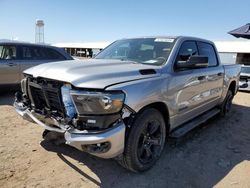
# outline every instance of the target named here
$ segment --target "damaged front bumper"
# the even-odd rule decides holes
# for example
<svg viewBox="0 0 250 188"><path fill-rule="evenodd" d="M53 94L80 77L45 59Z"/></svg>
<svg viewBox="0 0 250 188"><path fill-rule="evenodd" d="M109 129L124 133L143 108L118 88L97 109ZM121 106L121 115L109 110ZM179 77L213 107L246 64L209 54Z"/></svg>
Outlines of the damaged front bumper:
<svg viewBox="0 0 250 188"><path fill-rule="evenodd" d="M95 131L95 132L84 130L85 131L80 131L76 129L69 125L64 125L60 124L57 120L51 117L47 118L42 115L30 110L21 102L15 102L14 105L17 113L25 119L29 121L34 122L40 126L47 130L64 134L65 143L74 147L79 150L84 151L96 156L103 158L113 158L117 156L122 153L124 149L125 139L125 125L122 120L112 127L102 131Z"/></svg>

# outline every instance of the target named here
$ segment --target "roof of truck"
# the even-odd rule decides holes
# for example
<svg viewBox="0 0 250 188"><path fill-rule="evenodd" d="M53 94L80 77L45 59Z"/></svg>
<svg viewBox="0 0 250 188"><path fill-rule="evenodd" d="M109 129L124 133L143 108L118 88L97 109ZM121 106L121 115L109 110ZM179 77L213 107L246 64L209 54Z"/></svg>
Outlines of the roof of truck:
<svg viewBox="0 0 250 188"><path fill-rule="evenodd" d="M125 38L122 39L133 39L148 38L159 38L174 39L180 39L193 40L197 40L206 42L213 43L212 41L205 39L196 37L188 36L173 36L161 35L157 36L158 35L154 36L145 36L139 37Z"/></svg>

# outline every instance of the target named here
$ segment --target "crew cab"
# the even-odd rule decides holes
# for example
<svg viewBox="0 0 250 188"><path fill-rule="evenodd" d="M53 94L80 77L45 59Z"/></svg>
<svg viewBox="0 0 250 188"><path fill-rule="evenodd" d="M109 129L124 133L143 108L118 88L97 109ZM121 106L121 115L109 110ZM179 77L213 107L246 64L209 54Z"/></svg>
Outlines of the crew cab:
<svg viewBox="0 0 250 188"><path fill-rule="evenodd" d="M132 171L138 172L147 170L158 160L162 152L168 136L175 137L180 137L195 127L217 114L225 115L231 108L233 98L237 92L241 67L237 65L222 66L214 44L207 40L191 37L180 36L178 37L147 37L118 40L107 47L94 58L82 61L58 62L40 65L24 71L25 77L22 81L22 93L16 93L16 99L14 105L18 114L44 128L43 138L49 140L62 142L101 158L115 158L123 166Z"/></svg>

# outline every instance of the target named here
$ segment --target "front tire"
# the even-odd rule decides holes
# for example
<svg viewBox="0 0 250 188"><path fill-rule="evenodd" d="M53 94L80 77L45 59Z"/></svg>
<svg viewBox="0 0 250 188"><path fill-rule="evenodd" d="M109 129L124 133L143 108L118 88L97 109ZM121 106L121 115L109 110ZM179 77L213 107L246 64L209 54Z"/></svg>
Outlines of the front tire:
<svg viewBox="0 0 250 188"><path fill-rule="evenodd" d="M166 136L166 125L161 113L157 110L152 108L148 108L137 115L135 121L130 130L127 140L124 153L118 157L118 162L124 167L130 170L135 172L139 172L147 170L152 167L159 158L163 150L165 144Z"/></svg>

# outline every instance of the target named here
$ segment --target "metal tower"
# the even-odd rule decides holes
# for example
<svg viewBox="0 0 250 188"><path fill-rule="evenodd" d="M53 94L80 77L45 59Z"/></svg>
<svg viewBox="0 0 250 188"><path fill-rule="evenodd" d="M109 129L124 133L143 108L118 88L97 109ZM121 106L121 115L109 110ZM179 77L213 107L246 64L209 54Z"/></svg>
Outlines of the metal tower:
<svg viewBox="0 0 250 188"><path fill-rule="evenodd" d="M42 20L37 19L36 21L35 32L35 42L38 43L44 43L44 21Z"/></svg>

